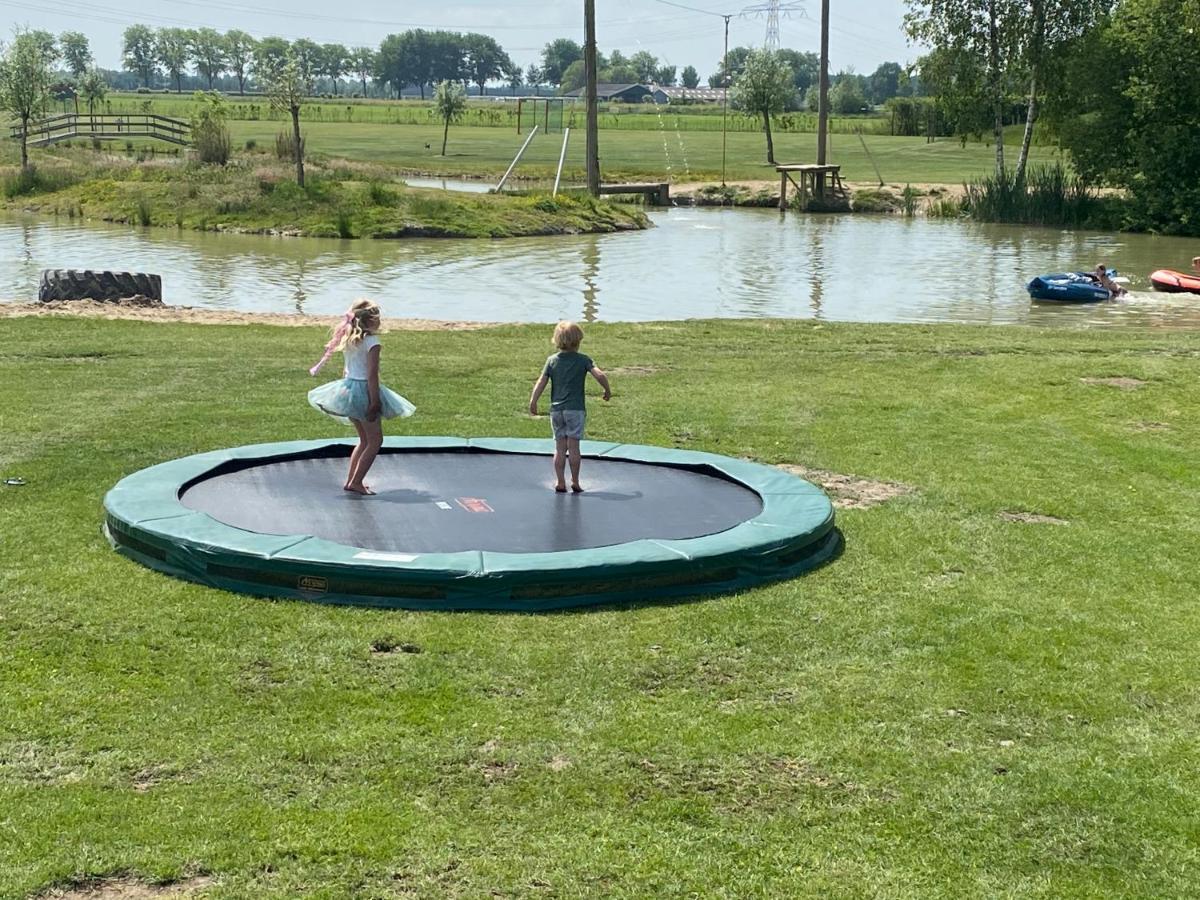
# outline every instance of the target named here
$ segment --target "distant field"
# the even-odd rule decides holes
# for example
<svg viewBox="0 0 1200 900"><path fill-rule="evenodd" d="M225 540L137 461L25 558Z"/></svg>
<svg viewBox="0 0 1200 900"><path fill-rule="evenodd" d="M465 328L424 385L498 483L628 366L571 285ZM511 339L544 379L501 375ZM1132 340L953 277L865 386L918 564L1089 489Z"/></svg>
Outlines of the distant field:
<svg viewBox="0 0 1200 900"><path fill-rule="evenodd" d="M438 125L404 126L309 123L304 129L309 152L389 164L411 171L468 176L497 176L503 173L524 138L502 129L459 126L451 128L446 158L439 155L443 130ZM864 142L886 182L957 183L987 173L994 164L994 151L989 145L945 139L929 145L924 139L871 135L832 135L830 161L842 165L845 179L871 182L876 176ZM601 133L600 151L602 171L607 180L631 178L678 181L715 180L721 175L722 141L721 133L677 131L666 127L661 132L613 131ZM727 179L776 179L774 168L765 163L765 139L759 133L735 133L727 135ZM534 138L516 173L525 177L552 177L561 147L561 134ZM814 162L817 154L814 134L779 134L775 139L776 159L782 162ZM237 148L250 138L261 146L272 146L280 123L235 121L229 124ZM581 130L572 132L564 178L577 181L584 178L584 136ZM1051 148L1034 148L1034 162L1050 162L1058 157Z"/></svg>

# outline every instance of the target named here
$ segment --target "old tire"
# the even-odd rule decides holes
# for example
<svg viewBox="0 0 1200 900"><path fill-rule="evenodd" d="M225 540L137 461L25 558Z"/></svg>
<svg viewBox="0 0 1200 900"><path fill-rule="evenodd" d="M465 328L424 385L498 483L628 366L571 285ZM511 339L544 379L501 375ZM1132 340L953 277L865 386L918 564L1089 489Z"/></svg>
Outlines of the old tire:
<svg viewBox="0 0 1200 900"><path fill-rule="evenodd" d="M153 274L83 270L51 270L43 270L39 287L39 302L65 301L88 299L99 301L114 301L139 295L155 301L162 301L161 276Z"/></svg>

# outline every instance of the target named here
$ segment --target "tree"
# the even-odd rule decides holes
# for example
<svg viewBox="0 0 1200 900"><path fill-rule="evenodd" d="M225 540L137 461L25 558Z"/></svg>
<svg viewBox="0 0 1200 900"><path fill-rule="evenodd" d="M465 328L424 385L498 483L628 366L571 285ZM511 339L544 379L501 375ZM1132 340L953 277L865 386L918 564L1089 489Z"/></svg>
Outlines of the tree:
<svg viewBox="0 0 1200 900"><path fill-rule="evenodd" d="M34 30L27 32L49 68L60 58L60 54L55 35L44 30Z"/></svg>
<svg viewBox="0 0 1200 900"><path fill-rule="evenodd" d="M239 86L239 94L245 94L245 82L257 43L253 37L246 32L234 29L227 32L224 37L229 69L237 78Z"/></svg>
<svg viewBox="0 0 1200 900"><path fill-rule="evenodd" d="M646 50L639 50L629 60L629 64L635 72L637 82L645 84L655 83L658 71L658 58ZM615 64L610 61L610 66Z"/></svg>
<svg viewBox="0 0 1200 900"><path fill-rule="evenodd" d="M351 59L349 50L343 44L333 43L320 46L320 73L329 77L333 83L333 93L337 97L339 79L350 71Z"/></svg>
<svg viewBox="0 0 1200 900"><path fill-rule="evenodd" d="M536 97L539 93L540 85L545 81L544 76L540 67L537 63L532 63L525 69L525 83L533 87Z"/></svg>
<svg viewBox="0 0 1200 900"><path fill-rule="evenodd" d="M564 94L581 89L585 85L586 75L584 60L578 59L571 63L561 75L559 81L559 92ZM608 70L598 70L597 76L600 81L604 81L603 73Z"/></svg>
<svg viewBox="0 0 1200 900"><path fill-rule="evenodd" d="M521 66L516 65L510 60L505 73L506 81L510 88L512 95L515 96L517 92L524 84L524 72Z"/></svg>
<svg viewBox="0 0 1200 900"><path fill-rule="evenodd" d="M290 55L278 71L269 75L264 85L273 109L287 112L291 118L293 129L292 141L294 148L297 184L302 187L305 183L304 160L304 144L300 127L300 109L311 92L311 81L296 57Z"/></svg>
<svg viewBox="0 0 1200 900"><path fill-rule="evenodd" d="M455 32L437 31L432 33L429 75L430 84L442 81L456 81L465 82L470 78L467 68L467 50L464 36Z"/></svg>
<svg viewBox="0 0 1200 900"><path fill-rule="evenodd" d="M817 53L803 52L786 48L778 51L779 58L788 64L792 71L794 84L798 94L803 95L810 87L818 82L820 70L820 59Z"/></svg>
<svg viewBox="0 0 1200 900"><path fill-rule="evenodd" d="M175 83L177 93L181 93L181 75L185 72L192 57L192 36L188 30L180 28L162 28L155 33L154 44L154 54L156 62L162 65L168 75Z"/></svg>
<svg viewBox="0 0 1200 900"><path fill-rule="evenodd" d="M1022 0L908 0L910 11L905 18L905 27L911 39L928 44L936 50L949 51L959 57L958 63L965 69L983 73L984 83L983 95L991 114L997 173L1004 173L1004 123L1006 66L1017 52L1026 15ZM981 93L978 83L962 86L977 96ZM957 82L947 82L943 85L953 92L959 89Z"/></svg>
<svg viewBox="0 0 1200 900"><path fill-rule="evenodd" d="M212 163L224 166L228 161L231 151L231 140L226 124L227 109L224 99L216 92L195 92L194 97L196 102L194 106L195 111L191 119L191 130L193 142L201 163Z"/></svg>
<svg viewBox="0 0 1200 900"><path fill-rule="evenodd" d="M22 171L30 171L27 144L29 122L43 115L49 102L49 92L52 79L49 66L43 49L35 35L28 31L17 32L13 41L0 56L0 108L19 120L21 128L20 141Z"/></svg>
<svg viewBox="0 0 1200 900"><path fill-rule="evenodd" d="M360 80L362 89L362 96L367 97L367 80L376 71L377 59L376 53L368 47L359 46L352 49L349 56L349 71L356 75Z"/></svg>
<svg viewBox="0 0 1200 900"><path fill-rule="evenodd" d="M208 89L212 91L214 79L227 69L227 53L224 37L213 28L199 28L191 33L191 44L193 59L197 73L206 78Z"/></svg>
<svg viewBox="0 0 1200 900"><path fill-rule="evenodd" d="M583 61L583 50L575 41L565 38L559 38L545 45L542 54L541 74L544 82L558 87L562 84L564 72L574 61Z"/></svg>
<svg viewBox="0 0 1200 900"><path fill-rule="evenodd" d="M96 68L90 68L79 81L79 95L87 104L89 115L94 114L96 105L104 101L109 87L102 74Z"/></svg>
<svg viewBox="0 0 1200 900"><path fill-rule="evenodd" d="M673 86L676 82L676 74L677 70L675 66L667 66L665 65L658 68L655 77L657 84L665 86Z"/></svg>
<svg viewBox="0 0 1200 900"><path fill-rule="evenodd" d="M268 37L259 41L253 51L253 67L256 78L263 84L278 74L286 63L290 53L290 45L285 39L277 37Z"/></svg>
<svg viewBox="0 0 1200 900"><path fill-rule="evenodd" d="M311 40L302 38L293 42L290 49L291 57L296 63L300 70L301 75L309 82L317 75L320 67L321 53L320 46Z"/></svg>
<svg viewBox="0 0 1200 900"><path fill-rule="evenodd" d="M861 88L859 78L851 73L842 73L837 78L829 93L829 100L830 108L833 112L841 114L852 114L861 112L867 104L867 100Z"/></svg>
<svg viewBox="0 0 1200 900"><path fill-rule="evenodd" d="M731 83L742 71L748 58L753 51L746 47L736 47L729 50L728 57L728 73L725 72L725 60L724 56L718 63L716 73L708 79L710 87L718 88Z"/></svg>
<svg viewBox="0 0 1200 900"><path fill-rule="evenodd" d="M689 65L682 70L681 77L682 87L690 89L698 88L700 79L697 71L693 66Z"/></svg>
<svg viewBox="0 0 1200 900"><path fill-rule="evenodd" d="M883 104L888 100L899 95L903 71L900 65L894 62L884 62L867 78L867 92L872 103Z"/></svg>
<svg viewBox="0 0 1200 900"><path fill-rule="evenodd" d="M784 110L795 97L792 72L788 65L774 54L761 50L754 50L747 56L743 70L733 83L731 98L735 104L750 113L762 116L767 148L767 163L775 165L770 117Z"/></svg>
<svg viewBox="0 0 1200 900"><path fill-rule="evenodd" d="M1064 63L1056 81L1062 86L1047 98L1047 115L1078 172L1090 181L1101 181L1128 190L1125 211L1130 225L1160 232L1200 236L1200 144L1193 136L1200 114L1200 61L1195 36L1200 33L1200 7L1192 0L1123 0L1109 20L1060 50Z"/></svg>
<svg viewBox="0 0 1200 900"><path fill-rule="evenodd" d="M461 85L455 81L444 80L438 83L434 93L434 104L438 114L444 124L444 134L441 155L445 157L448 138L448 130L451 123L460 119L467 107L466 95Z"/></svg>
<svg viewBox="0 0 1200 900"><path fill-rule="evenodd" d="M126 28L123 34L123 65L127 71L137 74L145 87L149 87L151 79L157 72L157 64L155 50L155 34L145 25L134 25Z"/></svg>
<svg viewBox="0 0 1200 900"><path fill-rule="evenodd" d="M58 39L63 59L68 69L76 79L80 79L93 63L93 58L88 39L83 33L72 31L62 32Z"/></svg>
<svg viewBox="0 0 1200 900"><path fill-rule="evenodd" d="M486 82L499 78L513 63L494 38L486 35L471 33L464 38L464 48L466 52L465 68L474 84L478 85L480 97L484 94Z"/></svg>

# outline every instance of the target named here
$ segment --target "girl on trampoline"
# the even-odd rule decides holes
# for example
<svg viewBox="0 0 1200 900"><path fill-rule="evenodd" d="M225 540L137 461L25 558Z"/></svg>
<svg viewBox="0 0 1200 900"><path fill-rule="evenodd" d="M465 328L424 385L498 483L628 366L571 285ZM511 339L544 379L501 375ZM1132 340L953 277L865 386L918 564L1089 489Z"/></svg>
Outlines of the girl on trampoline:
<svg viewBox="0 0 1200 900"><path fill-rule="evenodd" d="M578 352L583 336L583 330L574 322L560 321L554 330L552 342L558 351L547 359L541 375L534 385L529 406L530 415L538 416L538 402L548 382L551 386L551 423L556 444L553 465L556 477L555 492L566 493L565 470L569 459L571 473L571 491L577 493L584 491L579 482L581 462L580 445L586 417L584 384L589 373L596 379L604 390L603 400L608 401L612 395L607 375L595 365L591 358Z"/></svg>
<svg viewBox="0 0 1200 900"><path fill-rule="evenodd" d="M383 443L381 419L411 416L416 409L408 400L381 384L379 379L380 343L377 333L381 324L380 307L373 301L362 299L354 303L334 330L322 357L309 371L314 376L336 351L344 355L344 377L316 388L308 393L309 404L344 424L353 424L360 441L351 454L344 490L363 495L375 494L363 481Z"/></svg>

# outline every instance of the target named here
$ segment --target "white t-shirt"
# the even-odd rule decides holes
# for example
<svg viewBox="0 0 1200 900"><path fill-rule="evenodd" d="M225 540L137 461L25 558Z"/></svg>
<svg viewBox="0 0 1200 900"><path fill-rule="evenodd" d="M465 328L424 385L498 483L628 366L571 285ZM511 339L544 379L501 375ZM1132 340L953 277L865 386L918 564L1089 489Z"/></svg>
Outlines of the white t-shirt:
<svg viewBox="0 0 1200 900"><path fill-rule="evenodd" d="M377 335L367 335L359 344L347 344L343 351L346 377L351 379L364 380L368 379L368 354L371 348L379 346L380 341Z"/></svg>

